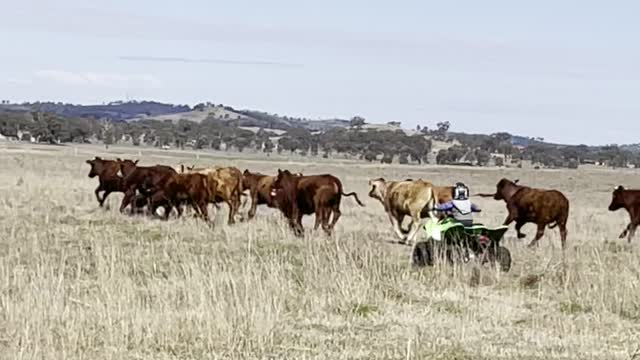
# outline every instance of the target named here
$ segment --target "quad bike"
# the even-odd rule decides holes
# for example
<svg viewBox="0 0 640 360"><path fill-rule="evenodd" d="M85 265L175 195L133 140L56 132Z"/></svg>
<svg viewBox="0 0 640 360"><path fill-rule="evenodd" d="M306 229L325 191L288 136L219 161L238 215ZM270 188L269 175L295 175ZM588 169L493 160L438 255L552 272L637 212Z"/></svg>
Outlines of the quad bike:
<svg viewBox="0 0 640 360"><path fill-rule="evenodd" d="M412 253L412 264L418 266L433 266L437 259L446 258L450 265L457 261L467 262L474 258L482 264L488 263L499 264L501 271L508 272L511 266L511 256L509 250L499 244L508 229L507 225L494 228L488 228L481 224L476 224L466 227L449 216L437 222L429 221L423 226L426 234L426 240L420 241L415 244Z"/></svg>

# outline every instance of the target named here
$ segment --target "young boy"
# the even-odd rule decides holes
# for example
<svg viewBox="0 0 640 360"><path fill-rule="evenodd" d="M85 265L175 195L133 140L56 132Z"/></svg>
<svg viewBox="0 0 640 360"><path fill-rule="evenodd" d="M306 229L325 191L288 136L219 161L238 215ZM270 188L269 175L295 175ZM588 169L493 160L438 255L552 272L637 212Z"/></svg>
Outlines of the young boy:
<svg viewBox="0 0 640 360"><path fill-rule="evenodd" d="M473 212L481 212L481 209L479 208L468 199L469 195L469 189L463 183L459 182L455 184L453 191L453 200L442 204L436 205L434 209L440 211L451 212L453 218L461 223L466 227L473 225Z"/></svg>

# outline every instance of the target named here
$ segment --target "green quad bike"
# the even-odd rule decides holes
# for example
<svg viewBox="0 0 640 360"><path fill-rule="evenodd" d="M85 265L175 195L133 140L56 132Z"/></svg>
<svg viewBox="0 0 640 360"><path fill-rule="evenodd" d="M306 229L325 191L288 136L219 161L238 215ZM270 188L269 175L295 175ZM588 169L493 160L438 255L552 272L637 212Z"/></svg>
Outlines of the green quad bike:
<svg viewBox="0 0 640 360"><path fill-rule="evenodd" d="M436 260L445 257L450 265L457 261L467 262L475 257L481 264L490 263L499 265L502 271L509 272L511 265L511 256L509 250L499 244L508 229L508 226L500 226L492 229L480 224L476 224L466 227L449 216L435 223L431 220L424 225L426 240L420 241L415 244L412 253L412 264L421 267L434 265Z"/></svg>

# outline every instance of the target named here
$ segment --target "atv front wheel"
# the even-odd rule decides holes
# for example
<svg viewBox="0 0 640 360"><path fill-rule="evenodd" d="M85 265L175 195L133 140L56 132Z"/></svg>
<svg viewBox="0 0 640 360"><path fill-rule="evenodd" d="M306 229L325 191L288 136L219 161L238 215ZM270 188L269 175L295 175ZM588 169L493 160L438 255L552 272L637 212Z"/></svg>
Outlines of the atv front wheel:
<svg viewBox="0 0 640 360"><path fill-rule="evenodd" d="M434 257L433 244L431 240L420 242L415 244L412 254L412 264L419 267L430 266L434 266Z"/></svg>
<svg viewBox="0 0 640 360"><path fill-rule="evenodd" d="M500 246L493 250L488 253L490 262L499 265L500 269L504 272L508 272L510 270L512 259L509 250L504 247Z"/></svg>

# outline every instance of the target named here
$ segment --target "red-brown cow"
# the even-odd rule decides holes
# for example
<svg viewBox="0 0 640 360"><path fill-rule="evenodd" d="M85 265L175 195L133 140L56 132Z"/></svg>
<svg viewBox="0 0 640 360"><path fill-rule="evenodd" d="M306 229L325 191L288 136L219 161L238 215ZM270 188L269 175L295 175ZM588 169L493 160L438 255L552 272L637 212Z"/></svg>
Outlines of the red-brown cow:
<svg viewBox="0 0 640 360"><path fill-rule="evenodd" d="M612 192L612 201L608 208L609 211L615 211L622 208L626 209L630 217L630 222L619 236L619 238L625 238L628 234L628 243L634 237L636 229L640 224L640 190L626 190L623 186L619 186Z"/></svg>
<svg viewBox="0 0 640 360"><path fill-rule="evenodd" d="M274 203L288 220L291 227L297 236L303 235L304 231L302 224L303 215L315 214L315 230L321 225L326 234L330 234L341 215L340 202L342 196L354 196L359 206L365 206L360 201L356 193L345 194L340 180L334 176L328 174L307 176L296 176L287 170L283 171L279 169L278 174L271 188L270 194ZM333 216L331 223L329 222L332 212Z"/></svg>
<svg viewBox="0 0 640 360"><path fill-rule="evenodd" d="M264 204L271 208L276 207L272 200L270 193L272 185L276 178L276 176L271 176L258 173L253 173L246 169L243 173L243 181L242 179L243 190L249 190L251 199L251 207L248 213L248 219L255 217L257 206ZM302 173L296 173L295 176L302 176Z"/></svg>
<svg viewBox="0 0 640 360"><path fill-rule="evenodd" d="M207 176L200 174L175 174L165 183L162 189L153 193L150 200L150 208L153 215L159 206L165 207L164 219L168 219L171 207L175 207L178 213L179 218L182 214L182 204L186 203L192 206L197 215L201 216L206 221L208 221L208 211L207 207L210 197ZM167 204L170 208L167 212Z"/></svg>
<svg viewBox="0 0 640 360"><path fill-rule="evenodd" d="M149 197L155 192L163 189L165 184L177 173L174 169L168 166L158 165L145 167L137 166L138 161L124 160L117 159L124 179L124 183L125 195L119 208L122 213L135 197L137 191L144 196ZM165 211L170 211L171 207L165 204Z"/></svg>
<svg viewBox="0 0 640 360"><path fill-rule="evenodd" d="M509 213L503 225L508 225L515 221L518 239L526 236L519 230L527 223L535 223L537 227L536 235L529 245L529 247L536 246L539 240L544 234L544 230L547 225L551 228L558 226L560 231L562 248L565 249L567 232L566 227L569 211L569 201L562 193L556 190L548 190L536 189L525 186L517 185L518 180L512 181L502 178L497 185L497 189L495 194L478 194L479 196L488 197L492 197L496 200L505 200Z"/></svg>
<svg viewBox="0 0 640 360"><path fill-rule="evenodd" d="M98 187L94 190L95 196L101 208L109 195L114 192L124 192L123 181L122 177L118 176L118 172L120 169L118 162L114 160L105 160L97 156L92 160L86 160L86 163L90 165L91 167L88 177L91 178L98 177L99 183ZM100 197L100 191L104 192L102 197Z"/></svg>

